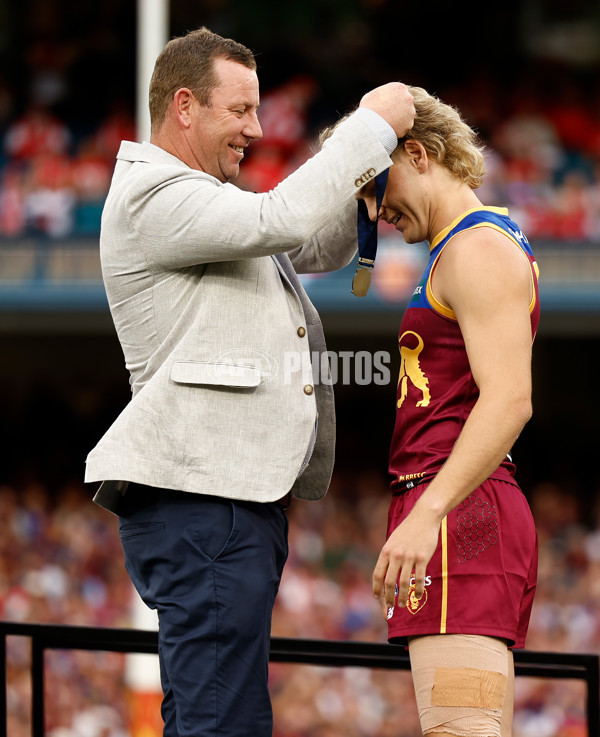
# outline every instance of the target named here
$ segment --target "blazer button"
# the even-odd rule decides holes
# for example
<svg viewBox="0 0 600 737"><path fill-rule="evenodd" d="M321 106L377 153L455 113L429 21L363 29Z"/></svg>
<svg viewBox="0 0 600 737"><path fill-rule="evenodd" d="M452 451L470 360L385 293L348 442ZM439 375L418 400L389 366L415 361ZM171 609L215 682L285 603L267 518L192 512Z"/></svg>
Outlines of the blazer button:
<svg viewBox="0 0 600 737"><path fill-rule="evenodd" d="M314 391L314 387L311 385L305 385L304 388L304 393L307 395L312 395Z"/></svg>
<svg viewBox="0 0 600 737"><path fill-rule="evenodd" d="M306 329L302 326L300 326L297 330L297 335L302 338L303 337L306 335Z"/></svg>

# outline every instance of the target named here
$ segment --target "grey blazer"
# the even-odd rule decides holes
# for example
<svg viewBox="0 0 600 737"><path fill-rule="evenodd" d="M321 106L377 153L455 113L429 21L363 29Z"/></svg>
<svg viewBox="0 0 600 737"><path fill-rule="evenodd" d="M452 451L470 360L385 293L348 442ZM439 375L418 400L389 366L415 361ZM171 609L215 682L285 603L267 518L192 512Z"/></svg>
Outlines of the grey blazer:
<svg viewBox="0 0 600 737"><path fill-rule="evenodd" d="M327 492L334 461L335 426L333 388L322 381L325 345L320 319L294 272L325 272L348 265L356 251L356 191L392 163L381 142L359 115L354 115L341 124L322 150L270 193L249 193L193 169L155 145L123 142L103 212L100 245L103 276L111 313L129 371L133 397L87 457L85 482L104 481L94 500L115 512L128 481L164 488L263 502L278 500L291 490L298 498L319 499Z"/></svg>

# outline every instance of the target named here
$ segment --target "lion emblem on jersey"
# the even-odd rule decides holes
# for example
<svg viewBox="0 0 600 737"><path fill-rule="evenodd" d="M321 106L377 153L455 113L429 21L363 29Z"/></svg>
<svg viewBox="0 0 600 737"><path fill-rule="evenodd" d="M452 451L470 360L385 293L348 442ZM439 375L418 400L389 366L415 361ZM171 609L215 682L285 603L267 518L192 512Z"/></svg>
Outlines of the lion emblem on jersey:
<svg viewBox="0 0 600 737"><path fill-rule="evenodd" d="M412 584L409 589L409 594L407 599L406 606L407 610L414 616L424 606L427 601L428 597L427 590L424 590L421 599L417 599L415 593L415 584Z"/></svg>
<svg viewBox="0 0 600 737"><path fill-rule="evenodd" d="M405 331L399 339L400 361L400 369L399 378L400 396L397 403L399 409L405 401L408 391L408 381L421 393L421 397L416 404L417 407L427 407L431 399L429 387L429 380L423 372L420 365L419 356L423 349L424 343L420 335L412 331ZM401 342L406 336L414 336L417 340L417 345L411 348Z"/></svg>

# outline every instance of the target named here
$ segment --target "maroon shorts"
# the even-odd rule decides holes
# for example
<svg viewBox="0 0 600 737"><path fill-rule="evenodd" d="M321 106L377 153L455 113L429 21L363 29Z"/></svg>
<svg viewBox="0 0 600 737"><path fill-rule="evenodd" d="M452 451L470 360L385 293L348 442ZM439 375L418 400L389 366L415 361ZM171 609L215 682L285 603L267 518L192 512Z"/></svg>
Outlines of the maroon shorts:
<svg viewBox="0 0 600 737"><path fill-rule="evenodd" d="M443 520L438 546L427 568L425 592L420 601L409 595L408 605L403 608L396 606L387 628L390 641L404 643L407 636L441 634L475 634L503 638L516 648L524 648L537 579L537 536L531 512L526 499L517 485L506 481L489 479L453 510ZM406 517L428 485L424 483L392 498L388 520L388 536Z"/></svg>

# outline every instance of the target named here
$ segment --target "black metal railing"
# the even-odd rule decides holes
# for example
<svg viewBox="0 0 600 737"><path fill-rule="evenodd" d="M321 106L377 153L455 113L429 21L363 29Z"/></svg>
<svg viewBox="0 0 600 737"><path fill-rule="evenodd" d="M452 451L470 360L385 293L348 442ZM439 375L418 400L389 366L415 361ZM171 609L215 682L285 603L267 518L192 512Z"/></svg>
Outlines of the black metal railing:
<svg viewBox="0 0 600 737"><path fill-rule="evenodd" d="M44 654L46 650L79 650L158 654L158 637L155 631L77 626L0 622L0 737L7 737L6 726L7 721L6 640L7 636L21 636L31 639L32 717L32 737L44 737ZM270 658L272 662L280 662L329 666L354 666L378 669L410 670L409 656L404 648L383 643L295 639L274 637L271 642ZM598 737L600 733L600 657L595 654L576 654L515 650L514 655L516 676L562 679L579 679L585 681L587 687L586 706L588 737Z"/></svg>

